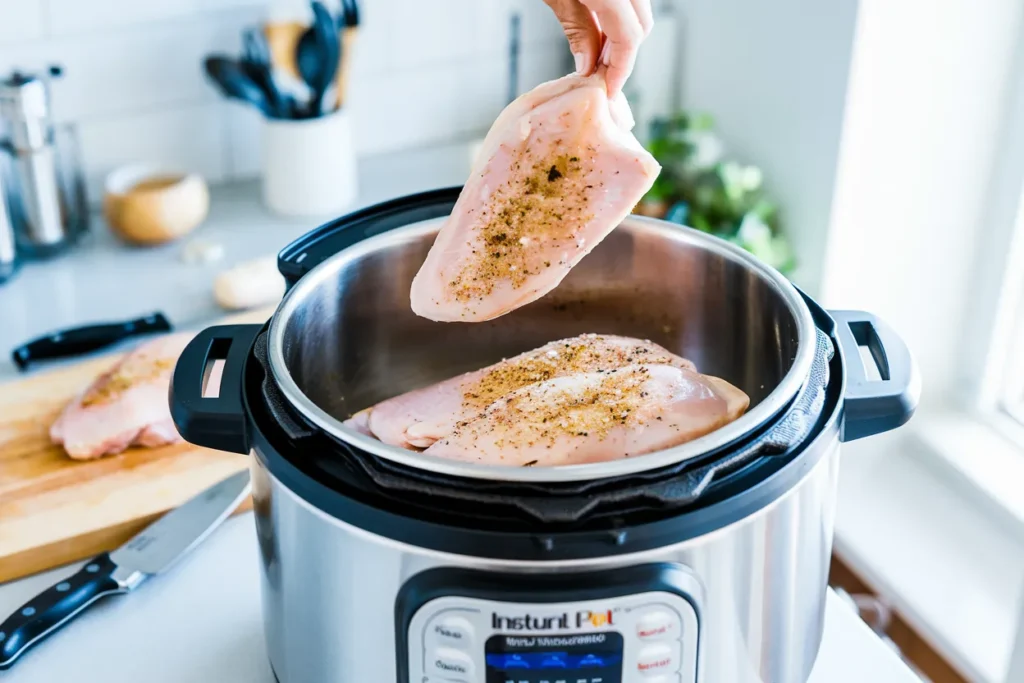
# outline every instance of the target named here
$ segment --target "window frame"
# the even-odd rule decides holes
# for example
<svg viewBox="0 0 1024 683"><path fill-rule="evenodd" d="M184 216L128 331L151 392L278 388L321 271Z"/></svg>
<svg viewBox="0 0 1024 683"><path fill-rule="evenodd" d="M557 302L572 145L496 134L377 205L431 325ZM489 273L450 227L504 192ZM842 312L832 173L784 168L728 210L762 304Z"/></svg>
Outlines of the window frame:
<svg viewBox="0 0 1024 683"><path fill-rule="evenodd" d="M990 425L1021 448L1024 458L1024 36L1018 43L1009 85L1004 97L1005 105L998 133L1002 141L990 177L983 243L979 247L974 266L974 279L977 289L964 319L961 347L964 383L968 390L957 404L960 409Z"/></svg>

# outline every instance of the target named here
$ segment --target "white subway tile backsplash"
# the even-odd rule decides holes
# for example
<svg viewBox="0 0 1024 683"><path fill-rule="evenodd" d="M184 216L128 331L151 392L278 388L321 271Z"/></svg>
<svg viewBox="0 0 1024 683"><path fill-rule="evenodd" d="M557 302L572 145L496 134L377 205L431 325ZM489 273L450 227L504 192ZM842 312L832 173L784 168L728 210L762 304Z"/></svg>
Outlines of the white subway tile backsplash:
<svg viewBox="0 0 1024 683"><path fill-rule="evenodd" d="M122 27L148 23L153 24L172 19L189 18L204 15L221 10L240 8L252 8L261 10L267 5L266 0L93 0L86 2L79 0L20 0L24 5L48 4L51 34L59 36L92 33L98 30Z"/></svg>
<svg viewBox="0 0 1024 683"><path fill-rule="evenodd" d="M263 116L253 108L237 102L225 102L223 112L226 128L226 139L228 148L226 173L232 178L245 178L259 175L261 168L261 128Z"/></svg>
<svg viewBox="0 0 1024 683"><path fill-rule="evenodd" d="M239 52L241 27L255 19L253 13L245 10L227 15L215 15L200 21L169 22L138 27L122 32L93 34L63 39L54 39L0 49L0 72L15 68L37 69L45 64L58 63L65 68L65 75L54 84L54 115L61 120L84 120L98 116L192 101L215 101L219 96L203 74L202 61L207 54L220 51Z"/></svg>
<svg viewBox="0 0 1024 683"><path fill-rule="evenodd" d="M54 113L57 120L77 122L92 201L100 197L103 176L117 165L139 161L198 171L210 181L256 176L260 171L260 116L246 105L226 101L204 76L202 58L216 52L240 55L242 28L270 18L306 21L310 13L306 0L0 0L0 76L16 68L37 71L52 63L64 66L65 76L54 83ZM484 133L505 104L508 93L508 28L511 11L521 13L520 92L568 72L572 67L562 30L542 0L360 0L361 23L351 55L351 81L347 101L354 119L358 153L366 155L471 138ZM341 0L325 0L328 7L337 13Z"/></svg>
<svg viewBox="0 0 1024 683"><path fill-rule="evenodd" d="M539 0L435 0L420 2L413 0L388 0L399 7L391 18L394 39L395 63L396 68L420 68L428 65L461 60L475 56L507 56L509 51L509 28L513 12L520 15L520 43L521 57L528 55L534 46L551 44L565 40L561 27L550 8Z"/></svg>
<svg viewBox="0 0 1024 683"><path fill-rule="evenodd" d="M90 199L95 202L102 196L102 183L106 174L120 165L141 162L163 166L173 170L200 172L209 182L218 182L227 178L226 169L223 104L213 103L161 109L149 113L107 117L80 124L79 129L82 156L85 160Z"/></svg>
<svg viewBox="0 0 1024 683"><path fill-rule="evenodd" d="M11 42L25 42L40 38L44 32L44 4L36 0L0 0L0 44Z"/></svg>
<svg viewBox="0 0 1024 683"><path fill-rule="evenodd" d="M473 56L491 53L496 54L503 49L504 40L496 40L499 28L497 22L499 3L485 0L434 0L430 2L412 2L405 0L391 18L394 44L394 66L401 69L421 68L427 65L458 61Z"/></svg>
<svg viewBox="0 0 1024 683"><path fill-rule="evenodd" d="M430 143L463 138L486 129L503 107L505 90L504 65L499 59L470 60L441 69L428 69L401 71L356 82L350 97L359 154L377 153Z"/></svg>
<svg viewBox="0 0 1024 683"><path fill-rule="evenodd" d="M397 44L394 26L394 18L400 3L409 0L371 0L360 3L360 24L352 50L351 76L383 73L393 68L394 56Z"/></svg>

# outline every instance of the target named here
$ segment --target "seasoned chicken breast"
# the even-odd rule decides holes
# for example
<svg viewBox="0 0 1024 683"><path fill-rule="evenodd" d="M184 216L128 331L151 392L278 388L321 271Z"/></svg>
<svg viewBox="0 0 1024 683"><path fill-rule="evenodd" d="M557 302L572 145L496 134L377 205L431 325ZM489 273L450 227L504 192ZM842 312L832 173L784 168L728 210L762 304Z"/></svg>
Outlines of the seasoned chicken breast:
<svg viewBox="0 0 1024 683"><path fill-rule="evenodd" d="M675 366L639 364L602 372L583 373L560 377L518 389L488 406L482 413L457 423L452 433L426 449L427 454L490 465L525 466L554 466L599 462L640 455L672 447L704 435L738 418L750 403L746 394L724 381Z"/></svg>
<svg viewBox="0 0 1024 683"><path fill-rule="evenodd" d="M110 370L99 377L77 397L68 404L50 429L51 441L62 446L69 456L76 459L90 459L121 452L132 444L153 447L182 440L171 420L168 399L169 384L178 357L192 337L189 333L168 335L146 342L125 356Z"/></svg>
<svg viewBox="0 0 1024 683"><path fill-rule="evenodd" d="M550 343L500 363L395 397L353 415L346 423L351 428L392 445L443 457L486 464L513 466L551 466L603 461L648 453L691 441L737 419L750 406L747 394L724 380L699 373L692 363L648 341L618 336L589 334Z"/></svg>
<svg viewBox="0 0 1024 683"><path fill-rule="evenodd" d="M486 137L470 175L451 214L442 227L411 288L411 305L415 314L437 321L480 322L498 317L535 300L554 289L569 271L628 215L658 177L660 166L631 133L633 119L623 96L609 100L602 70L588 78L574 75L543 84L516 99L501 113Z"/></svg>
<svg viewBox="0 0 1024 683"><path fill-rule="evenodd" d="M478 413L492 403L511 392L534 383L578 373L611 370L635 363L668 364L689 369L695 368L692 363L651 342L620 336L587 334L576 337L555 341L497 364L392 398L353 416L345 423L356 430L372 435L386 443L405 448L426 448L451 432L454 424Z"/></svg>

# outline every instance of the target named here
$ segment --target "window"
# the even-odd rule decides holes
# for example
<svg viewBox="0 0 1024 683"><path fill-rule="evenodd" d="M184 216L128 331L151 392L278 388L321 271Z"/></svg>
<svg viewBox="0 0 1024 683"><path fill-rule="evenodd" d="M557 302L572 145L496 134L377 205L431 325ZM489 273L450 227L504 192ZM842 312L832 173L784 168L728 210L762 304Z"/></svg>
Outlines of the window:
<svg viewBox="0 0 1024 683"><path fill-rule="evenodd" d="M1024 150L1015 143L1024 141L1024 84L1018 84L1017 95L1008 108L1004 134L1014 147L1007 146L998 155L992 178L987 216L989 223L983 234L985 241L978 256L973 281L977 287L972 304L975 310L966 317L964 353L984 360L976 364L978 378L971 396L973 412L978 413L1018 445L1024 459L1024 188ZM970 365L972 357L964 360ZM1017 72L1024 73L1024 66Z"/></svg>
<svg viewBox="0 0 1024 683"><path fill-rule="evenodd" d="M898 612L968 679L991 683L1018 682L1024 663L1024 585L1024 375L1024 5L1013 3L931 3L927 13L908 3L860 3L820 295L826 307L867 309L889 323L906 342L919 366L923 397L915 419L889 438L844 445L836 528L836 551L895 605Z"/></svg>
<svg viewBox="0 0 1024 683"><path fill-rule="evenodd" d="M1011 369L1007 374L999 406L1015 423L1021 430L1021 435L1024 436L1024 306L1018 306L1012 328L1013 337L1010 346L1010 362L1007 366ZM1024 296L1018 295L1021 300Z"/></svg>

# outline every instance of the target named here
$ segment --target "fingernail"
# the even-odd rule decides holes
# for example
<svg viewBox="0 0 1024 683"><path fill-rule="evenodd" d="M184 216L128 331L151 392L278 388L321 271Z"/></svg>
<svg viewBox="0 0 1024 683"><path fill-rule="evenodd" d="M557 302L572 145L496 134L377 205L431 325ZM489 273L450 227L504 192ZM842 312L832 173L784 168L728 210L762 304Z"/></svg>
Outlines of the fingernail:
<svg viewBox="0 0 1024 683"><path fill-rule="evenodd" d="M584 71L585 65L585 55L582 53L574 53L574 57L576 73L582 75Z"/></svg>
<svg viewBox="0 0 1024 683"><path fill-rule="evenodd" d="M600 55L598 62L608 66L610 65L609 58L609 47L610 43L606 41L603 46Z"/></svg>

